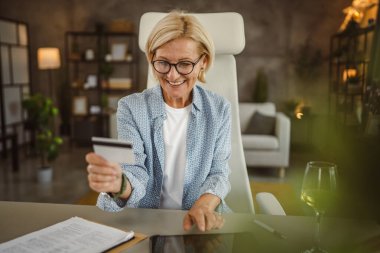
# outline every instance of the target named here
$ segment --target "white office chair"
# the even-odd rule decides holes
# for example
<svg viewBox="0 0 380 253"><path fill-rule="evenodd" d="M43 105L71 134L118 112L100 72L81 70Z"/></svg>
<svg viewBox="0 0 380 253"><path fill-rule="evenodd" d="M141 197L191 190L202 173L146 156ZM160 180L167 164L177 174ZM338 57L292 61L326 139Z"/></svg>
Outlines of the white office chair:
<svg viewBox="0 0 380 253"><path fill-rule="evenodd" d="M202 24L210 33L213 39L215 46L215 58L214 65L210 69L206 75L207 83L203 85L208 89L215 92L228 99L231 103L232 119L232 155L229 163L231 171L230 177L231 187L231 191L226 200L229 206L236 212L254 213L254 208L246 166L241 137L239 115L238 90L237 84L236 65L234 55L239 54L244 48L245 44L244 25L242 16L237 13L227 12L229 13L214 13L194 14ZM165 13L150 12L144 14L141 18L140 22L139 39L139 47L143 52L145 49L145 44L150 33L155 24L167 14ZM147 84L148 88L158 84L154 78L151 71L151 65L149 69Z"/></svg>

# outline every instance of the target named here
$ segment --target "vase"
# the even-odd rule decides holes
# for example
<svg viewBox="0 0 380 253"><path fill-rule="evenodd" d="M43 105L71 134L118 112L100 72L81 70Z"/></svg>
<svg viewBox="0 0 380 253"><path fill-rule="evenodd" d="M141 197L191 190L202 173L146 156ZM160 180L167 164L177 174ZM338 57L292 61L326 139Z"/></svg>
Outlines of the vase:
<svg viewBox="0 0 380 253"><path fill-rule="evenodd" d="M53 174L53 168L49 166L50 167L43 167L39 168L37 175L37 179L38 183L43 184L48 184L52 182Z"/></svg>

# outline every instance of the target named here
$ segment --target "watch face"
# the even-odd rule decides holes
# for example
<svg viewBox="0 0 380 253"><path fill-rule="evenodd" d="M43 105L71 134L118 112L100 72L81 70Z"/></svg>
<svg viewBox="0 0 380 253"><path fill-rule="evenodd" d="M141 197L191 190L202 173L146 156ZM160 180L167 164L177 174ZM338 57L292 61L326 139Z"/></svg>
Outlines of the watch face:
<svg viewBox="0 0 380 253"><path fill-rule="evenodd" d="M248 253L254 252L255 246L255 239L252 233L233 233L229 234L207 234L185 235L163 236L152 236L150 239L150 253L167 253L171 252L184 253L193 253L197 252L212 253Z"/></svg>

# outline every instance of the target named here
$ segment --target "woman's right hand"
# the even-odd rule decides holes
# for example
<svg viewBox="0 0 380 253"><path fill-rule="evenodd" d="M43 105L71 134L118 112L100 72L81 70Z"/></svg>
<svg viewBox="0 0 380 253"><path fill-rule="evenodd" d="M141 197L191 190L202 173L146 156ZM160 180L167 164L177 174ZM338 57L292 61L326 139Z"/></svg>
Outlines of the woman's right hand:
<svg viewBox="0 0 380 253"><path fill-rule="evenodd" d="M108 161L101 156L92 152L87 154L85 158L88 163L87 167L89 187L93 190L100 193L100 192L117 193L121 190L122 174L122 170L119 164Z"/></svg>

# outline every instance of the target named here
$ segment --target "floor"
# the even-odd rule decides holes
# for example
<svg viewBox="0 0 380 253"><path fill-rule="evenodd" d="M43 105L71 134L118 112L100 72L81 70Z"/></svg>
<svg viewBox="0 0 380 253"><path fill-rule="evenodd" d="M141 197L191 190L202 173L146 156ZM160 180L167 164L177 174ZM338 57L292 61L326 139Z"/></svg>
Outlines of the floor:
<svg viewBox="0 0 380 253"><path fill-rule="evenodd" d="M285 179L277 178L277 169L257 168L248 168L250 180L256 182L287 183L294 189L294 196L298 199L305 165L307 161L319 159L332 161L337 163L338 167L340 187L344 201L339 205L339 209L344 209L348 216L356 215L372 217L380 220L380 204L378 200L380 193L379 181L380 173L378 162L380 137L363 137L339 132L335 132L327 140L328 145L316 148L312 145L292 145L289 167ZM76 203L90 191L87 183L86 164L84 158L85 154L91 150L89 147L70 147L67 140L59 157L55 162L53 182L49 184L39 184L36 179L37 169L39 162L37 158L26 154L23 149L20 153L20 161L21 167L18 173L11 172L11 159L0 159L0 201L44 202L57 203Z"/></svg>

